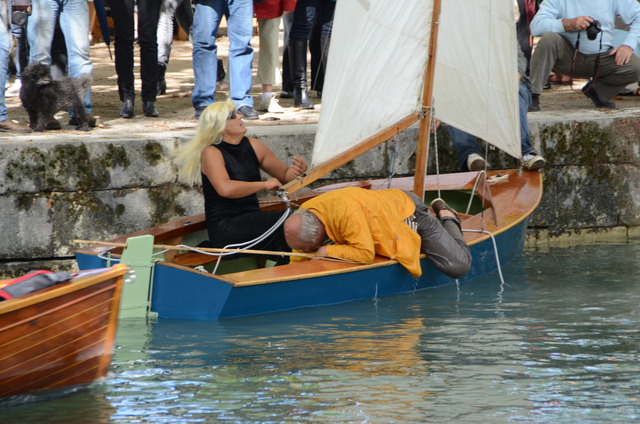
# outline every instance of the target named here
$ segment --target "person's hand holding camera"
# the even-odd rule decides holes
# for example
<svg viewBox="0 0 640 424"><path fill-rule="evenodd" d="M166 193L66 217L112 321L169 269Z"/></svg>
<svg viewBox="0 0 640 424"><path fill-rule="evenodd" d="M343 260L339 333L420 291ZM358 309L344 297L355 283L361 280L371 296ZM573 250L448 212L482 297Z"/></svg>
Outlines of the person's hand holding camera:
<svg viewBox="0 0 640 424"><path fill-rule="evenodd" d="M562 19L562 21L565 31L581 31L586 29L590 26L594 19L588 16L580 16L570 19Z"/></svg>

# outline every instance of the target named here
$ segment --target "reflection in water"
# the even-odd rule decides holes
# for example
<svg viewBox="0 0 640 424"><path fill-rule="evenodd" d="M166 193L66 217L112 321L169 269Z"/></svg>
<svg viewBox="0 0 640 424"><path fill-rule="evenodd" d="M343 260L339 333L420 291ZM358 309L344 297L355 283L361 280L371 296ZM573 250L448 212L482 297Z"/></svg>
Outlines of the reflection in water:
<svg viewBox="0 0 640 424"><path fill-rule="evenodd" d="M341 422L549 422L632 422L639 416L640 366L638 350L640 287L637 283L640 246L600 246L526 253L525 258L509 264L504 270L508 285L502 286L496 275L465 284L392 297L333 306L211 322L166 320L148 323L133 319L122 320L118 335L118 345L109 380L93 390L58 400L0 412L0 422L34 423L46 416L49 422L107 422L120 423L143 422Z"/></svg>

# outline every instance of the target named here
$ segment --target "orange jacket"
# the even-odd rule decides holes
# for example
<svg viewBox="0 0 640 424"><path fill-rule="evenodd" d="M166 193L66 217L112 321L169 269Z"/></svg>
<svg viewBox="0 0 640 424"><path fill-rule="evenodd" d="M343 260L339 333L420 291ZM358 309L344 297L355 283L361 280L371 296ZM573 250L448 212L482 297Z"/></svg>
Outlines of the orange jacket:
<svg viewBox="0 0 640 424"><path fill-rule="evenodd" d="M415 212L415 204L407 194L398 189L372 190L350 187L321 194L300 206L314 213L324 225L328 236L335 244L326 246L328 255L366 264L372 263L376 254L394 259L404 266L414 276L420 276L422 272L419 261L421 240L419 235L403 221Z"/></svg>

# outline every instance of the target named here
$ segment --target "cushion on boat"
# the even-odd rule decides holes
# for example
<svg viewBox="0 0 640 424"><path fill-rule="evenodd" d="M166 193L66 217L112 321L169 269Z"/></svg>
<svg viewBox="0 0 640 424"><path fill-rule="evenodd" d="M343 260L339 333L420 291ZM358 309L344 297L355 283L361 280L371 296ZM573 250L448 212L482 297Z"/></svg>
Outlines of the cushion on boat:
<svg viewBox="0 0 640 424"><path fill-rule="evenodd" d="M12 280L8 280L0 284L0 301L11 299L64 282L71 280L73 276L68 272L55 272L39 270L27 274L21 277Z"/></svg>

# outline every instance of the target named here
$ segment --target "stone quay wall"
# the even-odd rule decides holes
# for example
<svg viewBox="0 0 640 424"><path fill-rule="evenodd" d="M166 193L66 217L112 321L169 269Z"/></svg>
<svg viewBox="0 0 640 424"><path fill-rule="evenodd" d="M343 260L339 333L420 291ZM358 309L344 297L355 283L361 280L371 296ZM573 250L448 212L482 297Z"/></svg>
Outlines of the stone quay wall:
<svg viewBox="0 0 640 424"><path fill-rule="evenodd" d="M200 190L176 183L176 169L169 158L173 150L194 135L193 129L149 134L128 134L102 135L98 132L80 135L19 136L0 142L0 235L5 242L0 249L0 279L36 268L74 267L73 254L80 246L74 243L74 239L107 240L179 217L200 213L204 207ZM640 108L608 111L588 110L550 114L530 114L530 127L535 146L548 161L544 170L544 193L541 203L529 222L528 243L536 247L562 243L606 242L628 242L640 239ZM330 174L316 185L339 181L387 177L390 171L400 176L412 174L417 127L410 127L393 141L388 141ZM310 159L316 124L251 127L249 134L264 141L285 161L297 154ZM429 173L454 171L458 168L446 129L441 128L431 140ZM488 159L493 168L514 167L513 159L494 149L488 149Z"/></svg>

